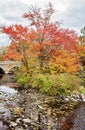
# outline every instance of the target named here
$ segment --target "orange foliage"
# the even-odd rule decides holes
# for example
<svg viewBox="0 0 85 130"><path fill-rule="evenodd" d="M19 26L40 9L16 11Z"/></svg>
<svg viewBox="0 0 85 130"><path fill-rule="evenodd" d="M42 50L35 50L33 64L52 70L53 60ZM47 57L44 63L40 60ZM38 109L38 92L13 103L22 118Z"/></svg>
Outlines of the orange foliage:
<svg viewBox="0 0 85 130"><path fill-rule="evenodd" d="M53 73L59 72L63 72L76 73L79 69L80 65L79 64L79 58L77 54L75 53L69 53L68 51L62 50L60 50L56 52L56 55L51 58L50 63L51 72L55 72Z"/></svg>
<svg viewBox="0 0 85 130"><path fill-rule="evenodd" d="M18 45L14 43L11 43L11 44L8 49L7 53L4 55L3 56L3 60L20 60L22 56L22 55L17 52L16 49L17 47L18 49Z"/></svg>

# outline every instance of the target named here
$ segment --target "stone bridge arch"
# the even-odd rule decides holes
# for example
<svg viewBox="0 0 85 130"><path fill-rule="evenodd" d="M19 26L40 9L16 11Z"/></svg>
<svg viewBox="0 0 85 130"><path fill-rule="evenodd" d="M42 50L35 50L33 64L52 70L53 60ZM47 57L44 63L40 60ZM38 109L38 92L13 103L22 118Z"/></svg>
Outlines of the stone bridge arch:
<svg viewBox="0 0 85 130"><path fill-rule="evenodd" d="M15 71L15 69L16 71L19 66L17 65L13 66L7 70L9 71L5 73L9 74L10 74L10 73Z"/></svg>
<svg viewBox="0 0 85 130"><path fill-rule="evenodd" d="M5 74L5 70L4 72L3 68L0 67L0 74Z"/></svg>
<svg viewBox="0 0 85 130"><path fill-rule="evenodd" d="M0 72L4 74L4 73L7 74L8 74L10 70L11 70L15 67L19 67L20 66L20 62L18 61L0 61Z"/></svg>

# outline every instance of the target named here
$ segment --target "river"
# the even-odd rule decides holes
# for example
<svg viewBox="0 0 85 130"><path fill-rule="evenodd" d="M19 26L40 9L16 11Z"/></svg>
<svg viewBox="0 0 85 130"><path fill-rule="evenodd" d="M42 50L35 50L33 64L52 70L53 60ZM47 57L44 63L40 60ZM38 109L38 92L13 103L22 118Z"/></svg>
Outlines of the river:
<svg viewBox="0 0 85 130"><path fill-rule="evenodd" d="M15 89L17 86L12 75L4 75L0 80L0 130L85 130L85 102L77 102L79 103L73 102L66 102L49 96L43 95L34 90L31 90L31 89L20 92L19 92Z"/></svg>
<svg viewBox="0 0 85 130"><path fill-rule="evenodd" d="M19 107L19 103L17 102L19 102L18 97L20 96L18 92L18 91L13 88L14 87L16 86L16 83L14 83L14 78L10 75L3 75L5 76L0 76L0 130L11 130L11 128L9 126L8 120L9 121L11 122L11 120L13 117L13 116L12 112L14 108Z"/></svg>

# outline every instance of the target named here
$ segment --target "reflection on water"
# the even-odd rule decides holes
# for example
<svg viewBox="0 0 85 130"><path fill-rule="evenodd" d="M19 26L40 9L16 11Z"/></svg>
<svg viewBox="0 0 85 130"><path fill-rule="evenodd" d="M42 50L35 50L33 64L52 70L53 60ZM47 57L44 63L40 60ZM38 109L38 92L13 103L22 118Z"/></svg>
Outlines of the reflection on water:
<svg viewBox="0 0 85 130"><path fill-rule="evenodd" d="M2 95L6 95L4 94L8 95L16 94L18 92L12 87L15 87L16 83L14 81L13 83L13 78L10 77L14 75L10 75L4 74L6 75L1 75L2 77L0 79L0 98L1 96ZM2 94L2 93L3 93L3 94Z"/></svg>
<svg viewBox="0 0 85 130"><path fill-rule="evenodd" d="M9 128L6 120L11 119L12 118L11 111L13 105L13 107L16 106L17 103L16 103L15 99L17 92L18 94L17 90L13 89L15 88L9 88L11 87L15 87L16 83L14 81L14 76L13 75L1 74L0 75L0 130L9 130ZM11 98L11 102L10 100Z"/></svg>
<svg viewBox="0 0 85 130"><path fill-rule="evenodd" d="M12 119L12 115L11 110L17 106L18 104L17 99L18 91L13 88L7 87L9 86L1 85L0 86L0 130L10 130L9 127L9 126L7 121Z"/></svg>
<svg viewBox="0 0 85 130"><path fill-rule="evenodd" d="M2 118L7 119L11 117L11 110L12 106L16 106L17 104L15 100L16 96L17 94L18 96L18 91L13 88L14 87L16 86L16 83L13 82L13 78L10 77L14 75L7 75L5 74L0 80L0 121L4 119ZM0 130L1 130L1 126L0 125ZM4 130L3 128L2 130Z"/></svg>
<svg viewBox="0 0 85 130"><path fill-rule="evenodd" d="M1 78L5 75L4 74L0 74L0 79L3 79Z"/></svg>
<svg viewBox="0 0 85 130"><path fill-rule="evenodd" d="M5 74L6 75L0 75L0 85L6 85L6 83L11 82L12 82L10 76Z"/></svg>
<svg viewBox="0 0 85 130"><path fill-rule="evenodd" d="M15 87L13 88L17 87L17 83L15 81L15 77L12 73L11 75L9 74L4 74L6 75L1 75L0 78L0 85L8 86L9 87L13 87L11 88Z"/></svg>

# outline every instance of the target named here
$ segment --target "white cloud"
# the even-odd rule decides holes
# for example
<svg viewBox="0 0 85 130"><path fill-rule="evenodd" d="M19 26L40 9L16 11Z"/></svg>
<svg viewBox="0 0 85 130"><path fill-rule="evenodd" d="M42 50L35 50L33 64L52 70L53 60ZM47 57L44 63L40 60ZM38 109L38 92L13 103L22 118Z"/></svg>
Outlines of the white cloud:
<svg viewBox="0 0 85 130"><path fill-rule="evenodd" d="M85 25L85 10L84 12L85 4L85 0L7 0L3 1L5 0L0 0L0 25L3 24L8 25L18 23L25 24L23 25L27 24L27 21L24 19L22 17L23 14L28 11L28 8L32 5L40 7L44 6L48 4L48 2L52 2L52 3L57 11L55 15L54 14L54 19L61 22L62 24L62 26L74 29L79 33L80 29ZM0 36L0 42L1 46L2 44L1 40L5 38L6 37L1 38Z"/></svg>
<svg viewBox="0 0 85 130"><path fill-rule="evenodd" d="M0 34L0 42L1 46L5 46L10 44L10 39L6 36L8 35L2 34Z"/></svg>

